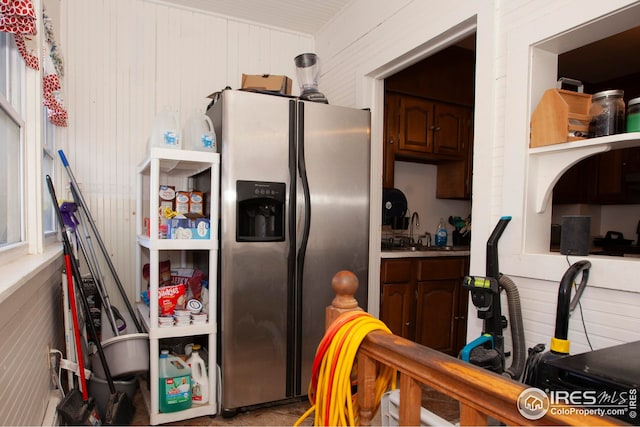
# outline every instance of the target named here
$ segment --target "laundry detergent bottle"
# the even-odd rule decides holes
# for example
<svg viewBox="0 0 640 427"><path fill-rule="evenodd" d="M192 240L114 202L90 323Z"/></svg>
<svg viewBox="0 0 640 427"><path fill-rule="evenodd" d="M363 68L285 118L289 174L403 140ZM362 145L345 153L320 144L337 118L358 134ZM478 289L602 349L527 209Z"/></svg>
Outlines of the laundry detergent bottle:
<svg viewBox="0 0 640 427"><path fill-rule="evenodd" d="M202 404L208 402L209 398L209 385L206 365L204 361L200 356L199 352L201 347L197 344L193 346L193 350L191 356L187 359L187 363L190 367L192 372L192 401L195 403Z"/></svg>
<svg viewBox="0 0 640 427"><path fill-rule="evenodd" d="M162 350L159 361L159 411L165 413L174 412L190 408L192 404L191 387L191 370L188 365L180 358L170 355L167 350Z"/></svg>

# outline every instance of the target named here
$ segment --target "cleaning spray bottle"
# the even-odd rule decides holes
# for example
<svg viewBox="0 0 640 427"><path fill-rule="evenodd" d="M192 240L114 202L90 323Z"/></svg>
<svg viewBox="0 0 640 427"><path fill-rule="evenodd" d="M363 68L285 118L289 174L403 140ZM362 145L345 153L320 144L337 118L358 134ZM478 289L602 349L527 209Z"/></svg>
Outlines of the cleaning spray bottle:
<svg viewBox="0 0 640 427"><path fill-rule="evenodd" d="M440 219L435 235L435 245L438 246L446 246L448 237L448 232L443 218L440 218Z"/></svg>
<svg viewBox="0 0 640 427"><path fill-rule="evenodd" d="M201 345L193 344L191 356L187 359L187 363L190 367L192 372L191 391L191 398L194 403L203 404L209 401L209 385L205 361L199 355Z"/></svg>

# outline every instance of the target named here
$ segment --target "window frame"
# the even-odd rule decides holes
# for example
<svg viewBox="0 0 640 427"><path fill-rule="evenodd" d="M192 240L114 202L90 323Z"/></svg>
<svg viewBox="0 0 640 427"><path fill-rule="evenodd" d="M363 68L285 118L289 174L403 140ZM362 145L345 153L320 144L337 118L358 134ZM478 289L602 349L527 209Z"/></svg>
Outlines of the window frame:
<svg viewBox="0 0 640 427"><path fill-rule="evenodd" d="M4 38L2 42L3 50L0 62L5 78L3 82L4 86L0 95L0 106L7 115L20 129L20 146L19 150L20 160L20 167L19 171L20 179L19 185L20 221L20 241L6 244L0 248L0 260L4 263L13 261L17 258L28 253L27 226L25 199L26 186L25 179L25 172L27 168L25 154L25 137L26 131L25 108L27 103L25 98L26 80L26 66L19 53L12 35L7 32L0 35Z"/></svg>
<svg viewBox="0 0 640 427"><path fill-rule="evenodd" d="M42 71L28 68L20 55L11 34L7 34L7 57L13 62L10 66L4 82L0 82L6 86L0 96L4 104L11 104L15 115L19 116L22 124L21 139L21 161L23 237L21 242L0 248L0 303L19 288L26 285L43 270L59 262L62 249L58 237L56 221L51 224L54 228L45 232L44 219L45 202L49 196L44 177L43 162L50 161L48 173L53 177L57 166L55 162L55 136L58 132L48 120L46 110L42 105ZM36 49L40 51L42 29L40 25ZM41 1L35 0L34 5L37 11L41 9ZM52 140L48 140L49 134L53 136ZM45 155L51 158L45 161Z"/></svg>

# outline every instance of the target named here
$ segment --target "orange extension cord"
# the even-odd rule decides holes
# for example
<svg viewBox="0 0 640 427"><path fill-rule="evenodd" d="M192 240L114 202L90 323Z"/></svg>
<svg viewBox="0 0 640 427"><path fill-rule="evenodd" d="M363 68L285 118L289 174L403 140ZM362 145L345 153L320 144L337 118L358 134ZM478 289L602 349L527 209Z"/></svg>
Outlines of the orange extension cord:
<svg viewBox="0 0 640 427"><path fill-rule="evenodd" d="M359 425L359 416L356 395L352 395L352 383L351 378L355 370L354 364L357 351L362 341L369 332L378 330L391 333L384 323L365 312L359 311L350 311L342 314L330 325L318 347L312 368L312 376L308 391L309 400L312 405L296 422L293 426L298 426L315 410L314 426L352 426ZM395 370L387 366L381 366L378 371L375 389L374 412L378 409L383 393L391 387L395 389Z"/></svg>

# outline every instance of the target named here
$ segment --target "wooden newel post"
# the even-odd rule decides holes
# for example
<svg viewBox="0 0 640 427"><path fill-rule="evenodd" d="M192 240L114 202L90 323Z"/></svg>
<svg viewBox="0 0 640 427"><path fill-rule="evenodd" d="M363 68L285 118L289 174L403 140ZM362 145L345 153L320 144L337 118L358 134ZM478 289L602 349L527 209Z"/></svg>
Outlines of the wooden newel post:
<svg viewBox="0 0 640 427"><path fill-rule="evenodd" d="M358 288L358 280L355 274L350 271L344 270L335 274L332 280L332 289L336 295L330 306L327 306L325 312L325 330L342 313L355 310L362 311L357 301L354 296Z"/></svg>

